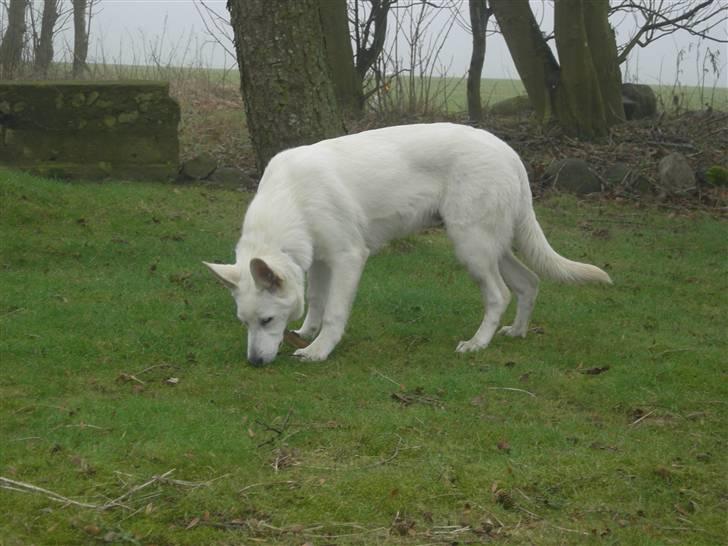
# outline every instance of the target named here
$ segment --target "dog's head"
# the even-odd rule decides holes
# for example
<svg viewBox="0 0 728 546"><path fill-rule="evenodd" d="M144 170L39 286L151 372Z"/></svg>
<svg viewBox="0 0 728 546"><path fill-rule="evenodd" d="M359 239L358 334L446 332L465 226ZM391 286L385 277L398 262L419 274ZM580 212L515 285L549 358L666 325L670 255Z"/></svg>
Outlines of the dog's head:
<svg viewBox="0 0 728 546"><path fill-rule="evenodd" d="M297 320L302 316L304 307L303 272L285 255L262 258L253 258L228 265L203 262L224 285L229 288L236 302L238 319L248 327L247 357L249 362L255 366L260 366L272 362L276 356L288 323Z"/></svg>

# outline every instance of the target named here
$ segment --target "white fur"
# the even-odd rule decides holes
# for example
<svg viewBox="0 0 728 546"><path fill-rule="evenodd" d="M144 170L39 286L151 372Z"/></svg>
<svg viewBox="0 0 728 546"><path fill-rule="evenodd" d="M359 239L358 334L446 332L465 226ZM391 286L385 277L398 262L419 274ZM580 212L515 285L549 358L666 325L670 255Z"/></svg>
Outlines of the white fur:
<svg viewBox="0 0 728 546"><path fill-rule="evenodd" d="M549 245L535 217L526 172L517 154L505 143L488 132L456 124L442 123L392 127L336 138L282 152L271 160L246 215L233 266L207 265L232 289L240 320L248 325L248 359L257 364L274 360L287 323L303 315L305 274L308 278L308 313L298 334L315 339L309 346L294 353L302 358L315 361L326 359L343 335L362 270L369 256L393 239L443 222L460 258L480 287L487 312L474 337L457 345L460 352L487 347L510 300L510 287L519 299L514 324L501 330L510 336L525 336L538 289L538 277L512 254L513 245L538 272L565 282L611 282L607 274L594 266L571 261L559 256ZM278 286L267 286L251 272L250 263L255 258L263 260L280 281ZM265 326L260 321L273 317Z"/></svg>

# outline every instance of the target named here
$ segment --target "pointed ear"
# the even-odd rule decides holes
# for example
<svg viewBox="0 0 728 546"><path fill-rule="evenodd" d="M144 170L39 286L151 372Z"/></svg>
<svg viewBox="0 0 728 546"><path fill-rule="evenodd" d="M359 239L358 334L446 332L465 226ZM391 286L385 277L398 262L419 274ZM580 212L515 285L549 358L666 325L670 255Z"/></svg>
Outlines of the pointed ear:
<svg viewBox="0 0 728 546"><path fill-rule="evenodd" d="M250 271L255 283L258 288L273 291L280 287L283 281L266 263L266 262L258 258L253 258L250 262Z"/></svg>
<svg viewBox="0 0 728 546"><path fill-rule="evenodd" d="M215 276L229 289L233 289L237 287L240 279L240 270L236 265L218 264L214 264L205 262L201 262L210 269Z"/></svg>

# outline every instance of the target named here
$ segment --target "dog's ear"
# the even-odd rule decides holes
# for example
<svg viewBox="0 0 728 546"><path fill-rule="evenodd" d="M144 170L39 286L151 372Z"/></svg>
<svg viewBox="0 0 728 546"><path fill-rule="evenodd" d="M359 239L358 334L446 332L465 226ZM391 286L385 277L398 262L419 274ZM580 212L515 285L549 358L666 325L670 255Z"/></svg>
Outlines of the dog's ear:
<svg viewBox="0 0 728 546"><path fill-rule="evenodd" d="M282 285L283 280L261 259L257 258L253 258L250 262L250 271L255 283L258 288L264 289L270 291L274 291Z"/></svg>
<svg viewBox="0 0 728 546"><path fill-rule="evenodd" d="M203 264L209 268L212 272L227 288L232 289L237 288L240 278L240 270L236 265L218 264L203 262Z"/></svg>

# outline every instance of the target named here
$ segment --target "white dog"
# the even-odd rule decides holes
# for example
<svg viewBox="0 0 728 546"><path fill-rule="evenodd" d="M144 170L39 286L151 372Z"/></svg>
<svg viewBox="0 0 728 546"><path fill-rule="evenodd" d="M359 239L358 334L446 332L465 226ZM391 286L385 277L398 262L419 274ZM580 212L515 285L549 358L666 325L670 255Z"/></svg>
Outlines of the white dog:
<svg viewBox="0 0 728 546"><path fill-rule="evenodd" d="M391 127L345 136L281 152L270 161L245 216L241 238L237 245L235 265L206 264L231 291L237 304L237 317L248 326L247 359L254 365L274 360L288 323L300 319L304 309L304 280L307 276L308 313L297 333L314 341L294 354L310 361L324 361L342 338L363 268L369 256L392 239L443 223L459 257L480 287L487 312L474 337L457 345L457 352L480 350L490 343L510 299L509 287L518 297L514 323L500 330L510 336L525 336L538 291L538 277L512 254L514 245L536 271L563 282L612 282L607 274L595 266L567 260L550 247L536 219L525 167L513 149L490 133L462 125L441 123Z"/></svg>

